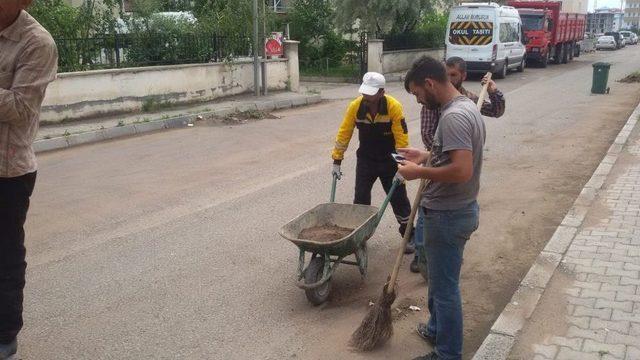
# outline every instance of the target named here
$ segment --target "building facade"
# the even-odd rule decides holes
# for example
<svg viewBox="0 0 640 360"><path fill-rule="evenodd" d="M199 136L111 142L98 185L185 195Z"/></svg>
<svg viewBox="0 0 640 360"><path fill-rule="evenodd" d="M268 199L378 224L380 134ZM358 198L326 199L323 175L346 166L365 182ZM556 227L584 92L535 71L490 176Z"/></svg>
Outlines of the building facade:
<svg viewBox="0 0 640 360"><path fill-rule="evenodd" d="M599 34L612 31L618 31L624 28L624 14L621 9L613 8L597 8L593 13L589 13L587 19L587 32L595 34Z"/></svg>
<svg viewBox="0 0 640 360"><path fill-rule="evenodd" d="M562 0L562 12L573 13L586 14L588 11L589 0Z"/></svg>
<svg viewBox="0 0 640 360"><path fill-rule="evenodd" d="M626 3L624 13L624 22L625 28L633 29L635 30L640 29L640 0L626 0Z"/></svg>

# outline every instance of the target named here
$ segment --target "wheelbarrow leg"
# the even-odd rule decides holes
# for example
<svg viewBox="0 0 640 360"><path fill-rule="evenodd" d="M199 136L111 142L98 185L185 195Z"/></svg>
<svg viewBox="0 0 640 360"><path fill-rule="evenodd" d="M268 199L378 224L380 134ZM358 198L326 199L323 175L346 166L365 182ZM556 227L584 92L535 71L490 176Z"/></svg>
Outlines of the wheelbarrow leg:
<svg viewBox="0 0 640 360"><path fill-rule="evenodd" d="M305 256L305 251L301 249L300 248L299 255L298 274L298 281L302 279L304 276Z"/></svg>
<svg viewBox="0 0 640 360"><path fill-rule="evenodd" d="M357 261L359 270L363 278L366 278L367 274L368 259L368 255L367 251L366 242L365 243L364 241L362 246L356 249L355 253L356 261Z"/></svg>

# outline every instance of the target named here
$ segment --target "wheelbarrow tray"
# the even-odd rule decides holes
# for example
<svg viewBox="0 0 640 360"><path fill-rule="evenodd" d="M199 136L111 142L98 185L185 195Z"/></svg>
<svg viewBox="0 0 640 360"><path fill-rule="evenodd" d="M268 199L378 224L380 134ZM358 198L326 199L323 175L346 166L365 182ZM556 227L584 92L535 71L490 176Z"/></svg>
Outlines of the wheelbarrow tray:
<svg viewBox="0 0 640 360"><path fill-rule="evenodd" d="M282 227L279 232L281 236L290 241L304 251L344 257L354 253L370 238L377 228L377 217L379 209L373 206L350 204L326 203L317 206L303 213ZM351 233L344 237L333 241L322 242L298 238L303 229L325 225L336 225L343 228L354 229Z"/></svg>

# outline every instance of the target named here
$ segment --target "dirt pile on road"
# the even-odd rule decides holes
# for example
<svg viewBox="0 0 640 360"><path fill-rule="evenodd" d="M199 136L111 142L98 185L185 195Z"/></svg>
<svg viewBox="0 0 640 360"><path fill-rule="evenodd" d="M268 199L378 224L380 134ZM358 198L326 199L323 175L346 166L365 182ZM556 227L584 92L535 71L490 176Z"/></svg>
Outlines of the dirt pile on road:
<svg viewBox="0 0 640 360"><path fill-rule="evenodd" d="M640 82L640 72L635 72L631 74L620 80L619 81L619 82L626 83L635 83Z"/></svg>
<svg viewBox="0 0 640 360"><path fill-rule="evenodd" d="M324 224L326 225L317 226L305 229L297 236L301 239L314 241L321 242L329 242L337 240L342 238L350 234L354 230L352 229L340 227L336 225L330 224Z"/></svg>

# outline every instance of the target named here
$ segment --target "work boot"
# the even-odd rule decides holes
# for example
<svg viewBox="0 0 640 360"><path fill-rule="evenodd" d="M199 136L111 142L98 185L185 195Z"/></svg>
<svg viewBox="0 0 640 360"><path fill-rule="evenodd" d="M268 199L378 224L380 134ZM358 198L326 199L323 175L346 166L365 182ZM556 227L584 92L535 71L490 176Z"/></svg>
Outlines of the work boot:
<svg viewBox="0 0 640 360"><path fill-rule="evenodd" d="M413 273L419 273L420 271L419 265L418 262L418 257L416 254L410 264L410 271Z"/></svg>
<svg viewBox="0 0 640 360"><path fill-rule="evenodd" d="M0 360L6 360L17 352L17 339L12 342L8 344L0 344Z"/></svg>
<svg viewBox="0 0 640 360"><path fill-rule="evenodd" d="M419 323L417 327L417 331L420 337L424 339L430 346L435 347L436 345L436 339L434 336L430 335L427 329L427 324L425 323Z"/></svg>
<svg viewBox="0 0 640 360"><path fill-rule="evenodd" d="M415 251L415 246L413 243L413 241L411 241L406 244L404 252L406 254L413 254Z"/></svg>
<svg viewBox="0 0 640 360"><path fill-rule="evenodd" d="M415 252L414 237L415 229L412 228L410 237L410 241L406 244L404 253L407 254L411 254ZM401 224L399 228L399 230L401 237L404 237L404 233L407 226L407 224Z"/></svg>
<svg viewBox="0 0 640 360"><path fill-rule="evenodd" d="M437 360L439 359L438 355L434 352L433 352L426 354L426 355L414 358L413 360Z"/></svg>

